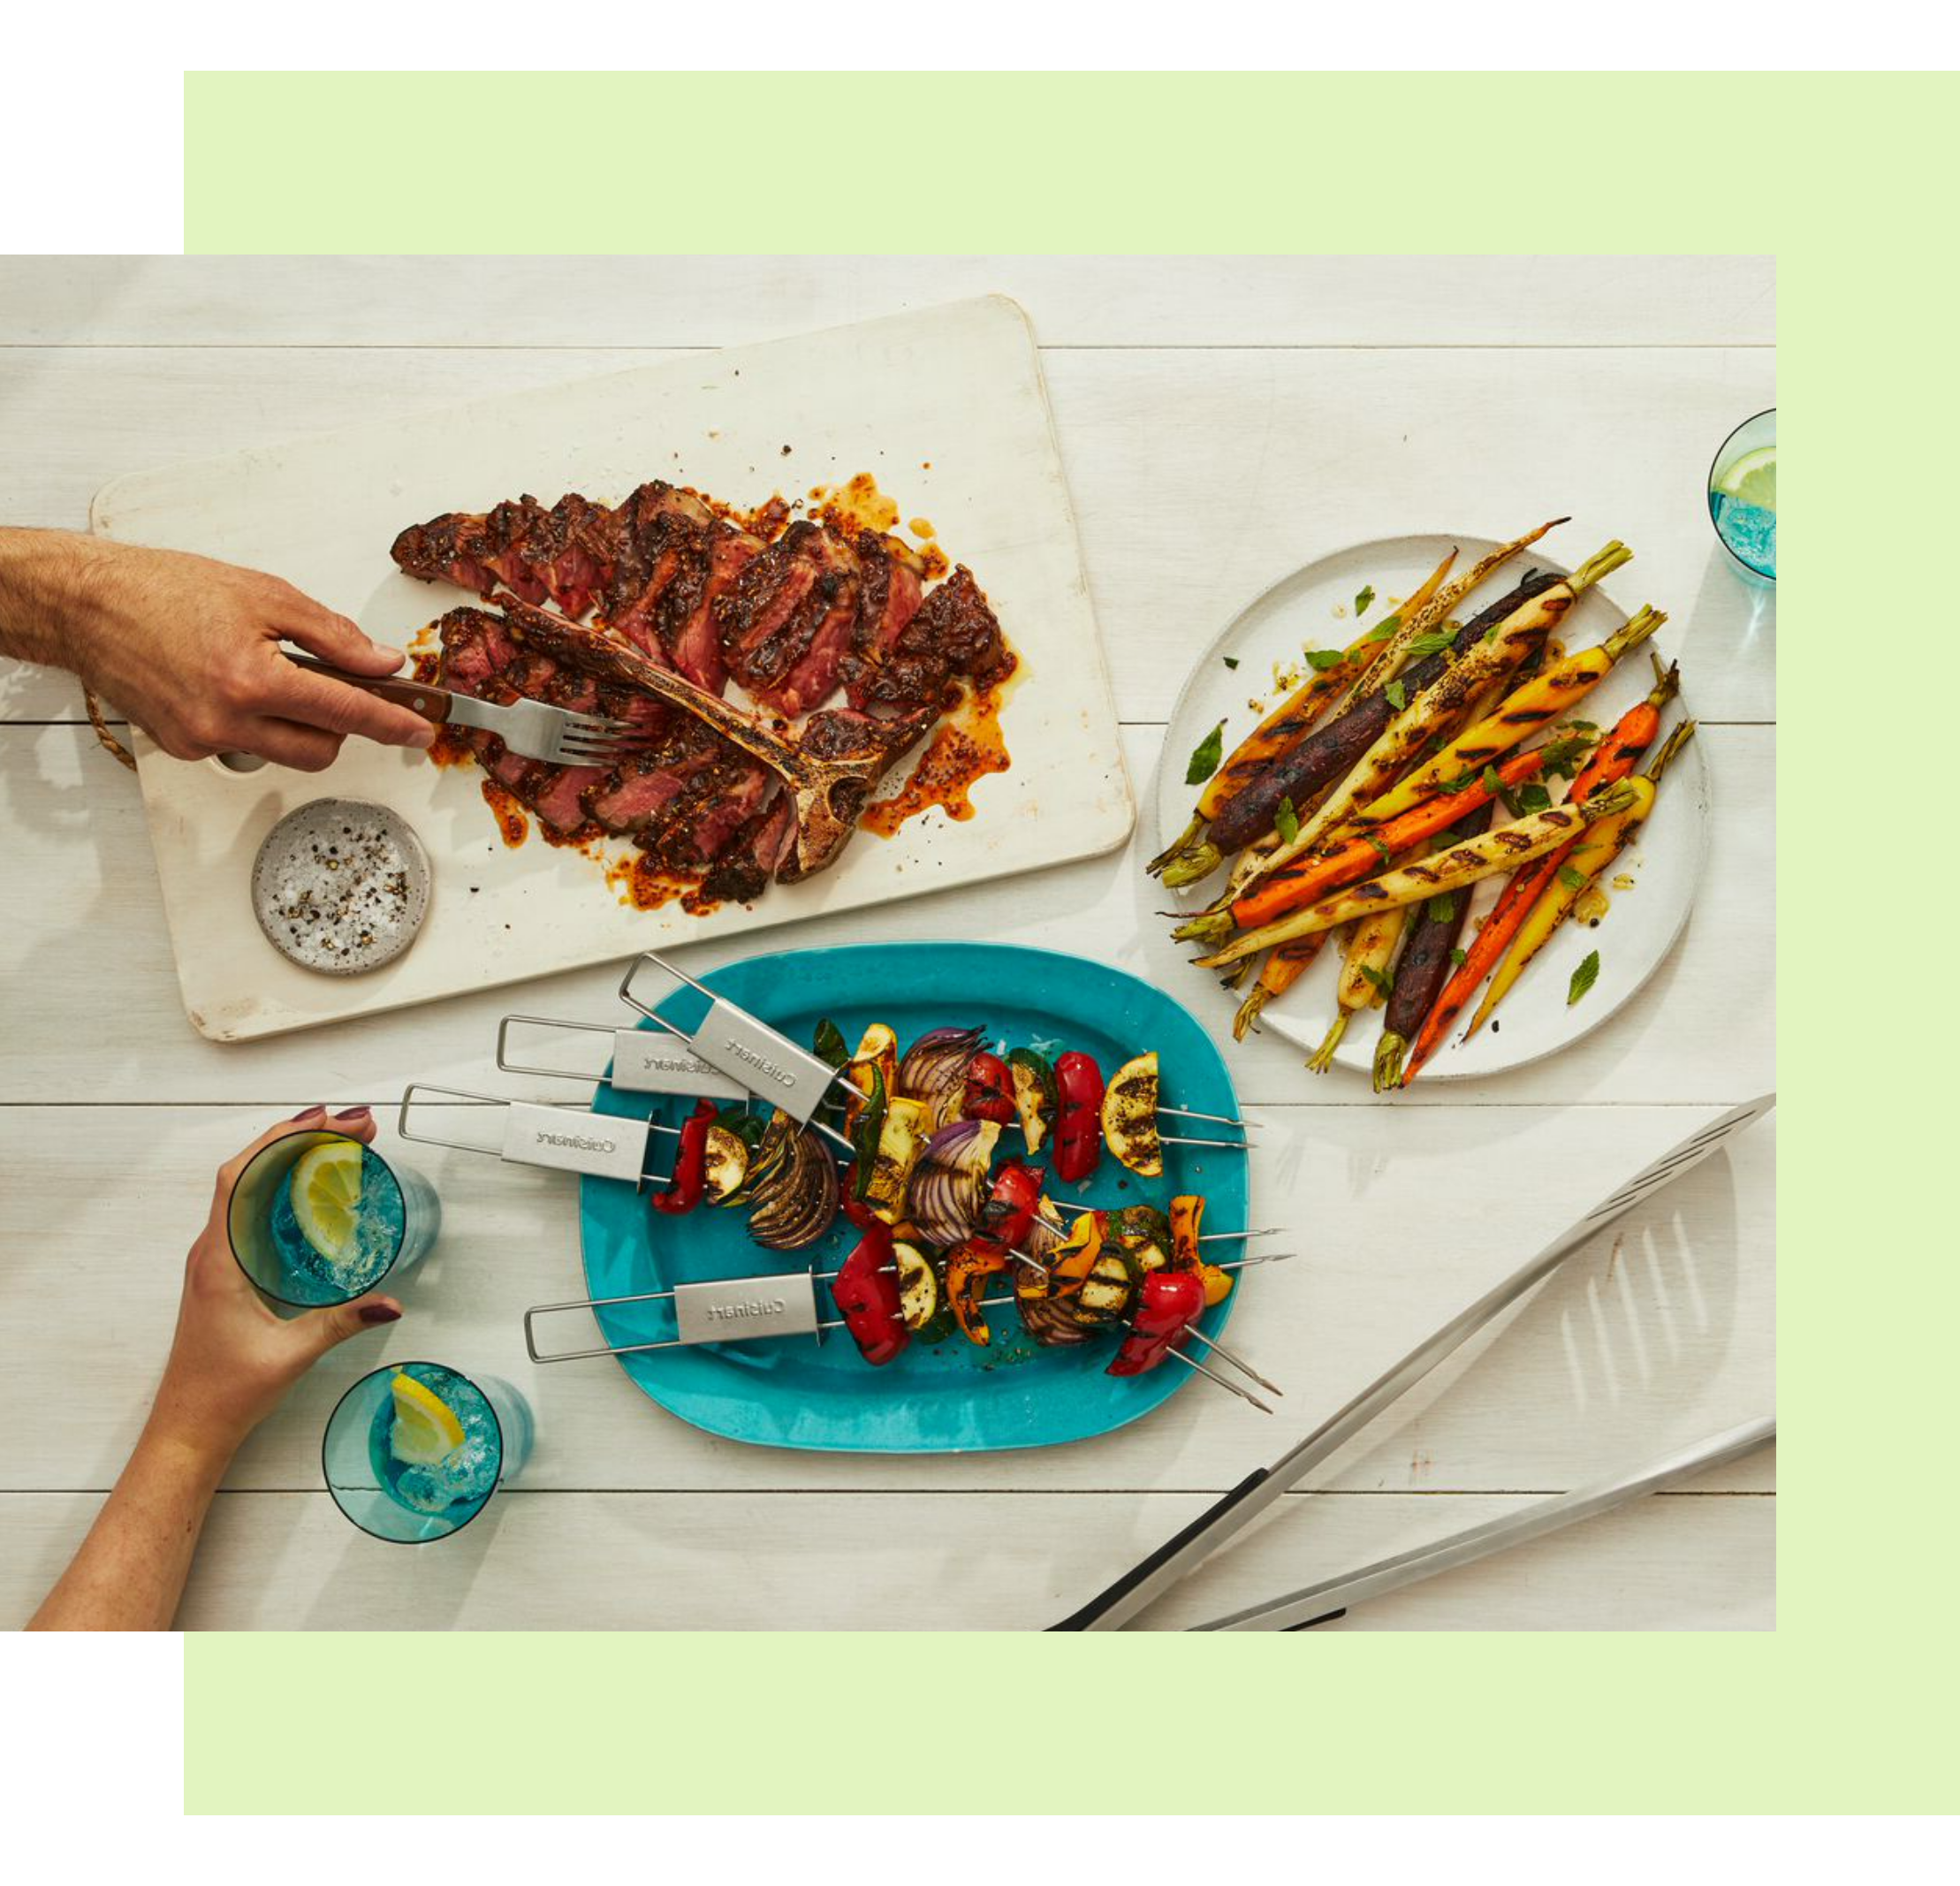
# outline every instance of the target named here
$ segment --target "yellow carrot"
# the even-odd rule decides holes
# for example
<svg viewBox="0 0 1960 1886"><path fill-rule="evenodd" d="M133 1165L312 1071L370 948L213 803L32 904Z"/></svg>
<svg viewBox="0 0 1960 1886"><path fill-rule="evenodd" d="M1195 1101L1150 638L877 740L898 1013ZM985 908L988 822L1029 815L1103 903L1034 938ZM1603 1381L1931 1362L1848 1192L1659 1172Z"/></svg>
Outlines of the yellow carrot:
<svg viewBox="0 0 1960 1886"><path fill-rule="evenodd" d="M1566 711L1607 674L1624 654L1648 638L1667 619L1664 613L1645 606L1601 645L1563 657L1508 696L1495 711L1468 728L1438 755L1355 815L1355 824L1365 828L1386 823L1460 780L1466 782L1555 717Z"/></svg>
<svg viewBox="0 0 1960 1886"><path fill-rule="evenodd" d="M1652 811L1660 779L1669 761L1693 735L1696 723L1684 720L1655 753L1646 771L1616 789L1633 793L1631 803L1592 825L1552 878L1520 927L1462 1038L1466 1042L1479 1030L1523 972L1570 914L1578 899L1633 839Z"/></svg>

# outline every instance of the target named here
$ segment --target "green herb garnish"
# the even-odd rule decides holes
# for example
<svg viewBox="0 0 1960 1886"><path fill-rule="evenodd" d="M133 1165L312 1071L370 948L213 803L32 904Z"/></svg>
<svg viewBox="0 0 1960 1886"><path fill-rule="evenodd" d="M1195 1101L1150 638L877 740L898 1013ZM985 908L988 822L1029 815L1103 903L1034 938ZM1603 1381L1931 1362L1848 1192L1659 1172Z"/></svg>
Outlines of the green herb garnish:
<svg viewBox="0 0 1960 1886"><path fill-rule="evenodd" d="M1527 812L1536 812L1546 810L1551 804L1550 794L1543 786L1534 781L1526 784L1518 788L1517 796L1519 805Z"/></svg>
<svg viewBox="0 0 1960 1886"><path fill-rule="evenodd" d="M1446 924L1455 921L1457 907L1454 893L1444 893L1430 898L1425 903L1425 914L1427 920L1434 924Z"/></svg>
<svg viewBox="0 0 1960 1886"><path fill-rule="evenodd" d="M1583 892L1590 882L1585 875L1569 864L1561 864L1556 873L1560 885L1575 893Z"/></svg>
<svg viewBox="0 0 1960 1886"><path fill-rule="evenodd" d="M1275 815L1275 827L1283 841L1290 845L1297 839L1299 826L1298 818L1291 799L1288 796L1282 798Z"/></svg>
<svg viewBox="0 0 1960 1886"><path fill-rule="evenodd" d="M1573 972L1569 988L1568 1007L1576 1004L1591 988L1597 979L1599 970L1599 953L1596 950L1589 954Z"/></svg>
<svg viewBox="0 0 1960 1886"><path fill-rule="evenodd" d="M1188 764L1186 780L1187 785L1197 785L1207 780L1217 772L1222 758L1222 733L1224 723L1222 719L1198 745L1191 755Z"/></svg>
<svg viewBox="0 0 1960 1886"><path fill-rule="evenodd" d="M1453 947L1450 952L1450 961L1453 967L1460 968L1465 965L1468 960L1466 952L1461 947Z"/></svg>
<svg viewBox="0 0 1960 1886"><path fill-rule="evenodd" d="M1239 658L1230 656L1226 656L1221 658L1225 665L1230 670L1235 670L1240 666Z"/></svg>
<svg viewBox="0 0 1960 1886"><path fill-rule="evenodd" d="M1366 834L1368 841L1375 849L1382 860L1386 861L1391 858L1392 853L1390 848L1380 837L1372 833Z"/></svg>
<svg viewBox="0 0 1960 1886"><path fill-rule="evenodd" d="M1321 650L1309 650L1304 651L1304 658L1315 673L1325 673L1341 665L1346 658L1342 651Z"/></svg>
<svg viewBox="0 0 1960 1886"><path fill-rule="evenodd" d="M1541 769L1546 774L1572 779L1592 743L1582 735L1575 735L1548 744L1543 750Z"/></svg>
<svg viewBox="0 0 1960 1886"><path fill-rule="evenodd" d="M1386 999L1393 993L1394 985L1393 973L1381 971L1369 965L1359 965L1362 976L1371 984L1379 995Z"/></svg>
<svg viewBox="0 0 1960 1886"><path fill-rule="evenodd" d="M1429 633L1414 637L1407 648L1409 660L1414 661L1449 649L1455 638L1451 632L1447 629Z"/></svg>
<svg viewBox="0 0 1960 1886"><path fill-rule="evenodd" d="M1365 585L1355 598L1355 612L1357 618L1364 613L1375 599L1375 592L1371 585Z"/></svg>
<svg viewBox="0 0 1960 1886"><path fill-rule="evenodd" d="M1365 643L1371 644L1386 642L1396 633L1402 624L1398 612L1385 618L1364 639Z"/></svg>
<svg viewBox="0 0 1960 1886"><path fill-rule="evenodd" d="M1399 679L1389 681L1383 690L1384 696L1396 711L1402 711L1406 707L1406 691L1402 681Z"/></svg>

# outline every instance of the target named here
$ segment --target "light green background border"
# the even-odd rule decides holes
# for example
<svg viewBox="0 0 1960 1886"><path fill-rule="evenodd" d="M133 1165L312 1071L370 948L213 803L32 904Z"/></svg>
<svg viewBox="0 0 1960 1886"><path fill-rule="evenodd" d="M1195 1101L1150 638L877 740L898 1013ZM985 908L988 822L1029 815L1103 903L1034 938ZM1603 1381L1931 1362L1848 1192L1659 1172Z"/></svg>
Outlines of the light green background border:
<svg viewBox="0 0 1960 1886"><path fill-rule="evenodd" d="M1780 988L1782 1011L1780 1629L1766 1635L920 1639L877 1647L853 1637L202 1637L186 1644L186 1803L193 1812L422 1811L433 1805L418 1761L343 1758L420 1746L400 1700L422 1696L448 1721L494 1723L498 1774L479 1811L1917 1811L1950 1806L1951 1503L1944 1491L1955 1240L1916 1228L1911 1176L1950 1166L1949 1107L1926 1042L1952 975L1940 931L1952 882L1906 866L1953 843L1936 806L1952 727L1922 692L1949 627L1935 445L1954 438L1949 203L1958 89L1950 77L1021 77L194 75L186 80L186 247L198 251L506 251L519 236L553 251L790 252L882 240L910 252L1774 252L1779 260L1782 426L1797 446L1781 618ZM822 206L840 176L889 183L856 214ZM611 183L672 164L693 186L627 192Z"/></svg>

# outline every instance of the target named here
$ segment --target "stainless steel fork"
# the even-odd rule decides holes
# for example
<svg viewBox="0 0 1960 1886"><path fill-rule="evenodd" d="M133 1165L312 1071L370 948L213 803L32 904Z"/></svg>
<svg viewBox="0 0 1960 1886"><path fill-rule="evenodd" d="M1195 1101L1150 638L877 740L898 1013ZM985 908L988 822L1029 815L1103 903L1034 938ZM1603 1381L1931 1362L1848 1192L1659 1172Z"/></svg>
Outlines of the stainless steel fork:
<svg viewBox="0 0 1960 1886"><path fill-rule="evenodd" d="M379 678L358 675L311 658L287 652L292 664L408 709L433 725L481 729L498 735L512 753L550 764L595 767L610 765L645 747L646 735L629 722L574 711L524 698L506 704L486 701L400 676Z"/></svg>

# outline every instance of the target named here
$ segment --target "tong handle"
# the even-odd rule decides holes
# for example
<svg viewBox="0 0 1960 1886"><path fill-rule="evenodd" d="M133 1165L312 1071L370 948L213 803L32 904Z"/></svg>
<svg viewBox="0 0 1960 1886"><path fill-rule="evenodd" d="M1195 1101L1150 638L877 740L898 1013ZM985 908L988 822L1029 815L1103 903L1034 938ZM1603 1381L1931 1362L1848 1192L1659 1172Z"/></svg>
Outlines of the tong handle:
<svg viewBox="0 0 1960 1886"><path fill-rule="evenodd" d="M406 708L436 726L445 725L451 718L454 697L449 691L424 684L406 676L374 677L353 673L311 657L284 651L292 664Z"/></svg>

